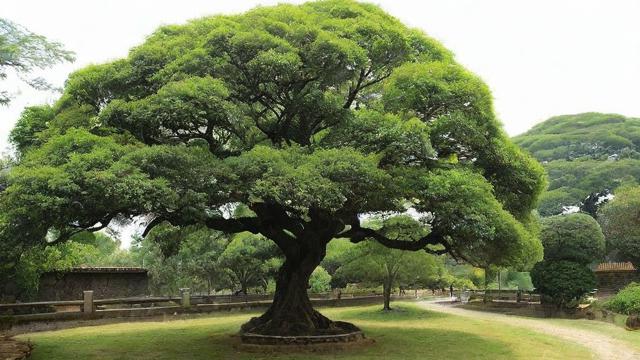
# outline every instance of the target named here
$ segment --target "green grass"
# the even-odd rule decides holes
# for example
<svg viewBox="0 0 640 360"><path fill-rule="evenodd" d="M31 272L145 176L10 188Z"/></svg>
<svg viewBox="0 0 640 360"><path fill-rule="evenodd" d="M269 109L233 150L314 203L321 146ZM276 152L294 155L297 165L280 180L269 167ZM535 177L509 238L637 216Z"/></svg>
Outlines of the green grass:
<svg viewBox="0 0 640 360"><path fill-rule="evenodd" d="M354 322L364 330L368 338L375 339L375 344L324 353L299 352L271 354L263 352L248 352L237 349L238 338L231 336L238 331L239 326L256 313L219 314L185 320L162 322L139 322L104 325L21 335L22 339L30 341L36 346L31 360L84 359L269 359L276 357L280 359L417 359L441 358L464 359L547 359L590 358L590 354L585 348L521 328L427 311L410 304L396 304L396 310L382 313L380 306L322 309L324 313L332 318Z"/></svg>

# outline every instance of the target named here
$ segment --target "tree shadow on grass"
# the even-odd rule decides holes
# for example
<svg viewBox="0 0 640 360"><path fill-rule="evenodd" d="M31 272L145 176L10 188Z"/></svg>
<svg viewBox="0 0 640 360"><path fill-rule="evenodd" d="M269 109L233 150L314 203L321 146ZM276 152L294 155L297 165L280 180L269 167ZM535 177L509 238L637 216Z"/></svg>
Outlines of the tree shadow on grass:
<svg viewBox="0 0 640 360"><path fill-rule="evenodd" d="M344 311L340 311L335 315L329 317L336 318L333 320L342 320L355 322L359 321L406 321L442 319L451 316L444 313L436 312L423 309L411 304L391 304L391 310L383 310L381 305L379 306L360 308Z"/></svg>

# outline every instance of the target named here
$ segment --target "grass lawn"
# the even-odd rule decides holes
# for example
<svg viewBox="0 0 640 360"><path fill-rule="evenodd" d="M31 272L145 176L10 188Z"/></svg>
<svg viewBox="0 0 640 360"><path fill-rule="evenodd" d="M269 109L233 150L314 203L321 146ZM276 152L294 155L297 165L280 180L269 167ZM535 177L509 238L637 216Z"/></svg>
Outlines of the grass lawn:
<svg viewBox="0 0 640 360"><path fill-rule="evenodd" d="M278 353L276 358L283 359L510 359L589 359L591 354L584 348L549 336L510 326L427 311L408 303L395 305L396 310L389 313L381 312L381 305L361 307L339 308L327 308L322 311L331 318L354 322L364 330L368 338L375 339L374 344L325 353ZM273 359L275 354L240 351L236 347L238 339L230 336L237 332L240 325L256 313L211 314L210 316L164 322L139 322L104 325L21 335L22 339L31 341L35 346L32 360L86 359Z"/></svg>

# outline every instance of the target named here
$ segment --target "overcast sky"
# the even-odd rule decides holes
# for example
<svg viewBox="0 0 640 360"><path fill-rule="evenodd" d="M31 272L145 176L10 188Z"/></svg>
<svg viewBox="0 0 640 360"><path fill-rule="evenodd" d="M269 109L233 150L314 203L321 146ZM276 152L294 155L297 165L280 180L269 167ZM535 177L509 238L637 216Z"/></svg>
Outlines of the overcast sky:
<svg viewBox="0 0 640 360"><path fill-rule="evenodd" d="M508 133L515 136L533 125L553 115L591 111L614 112L629 116L640 116L640 103L637 89L640 83L640 0L546 0L528 1L506 0L430 0L424 1L379 0L372 1L411 26L420 28L443 43L456 54L459 61L486 81L493 92L496 110ZM182 23L189 19L219 13L238 13L259 5L268 5L284 1L255 0L108 0L99 1L73 0L3 0L1 16L23 25L33 31L63 43L77 54L77 62L45 70L44 75L56 84L61 85L70 71L92 63L99 63L125 56L130 48L142 42L146 36L162 24ZM57 95L35 92L25 88L19 89L14 81L1 85L18 94L10 108L0 108L0 148L5 148L7 134L24 106L54 100Z"/></svg>
<svg viewBox="0 0 640 360"><path fill-rule="evenodd" d="M620 113L629 116L640 116L638 89L640 82L640 0L529 0L525 1L511 0L372 0L409 25L423 30L440 41L456 54L458 61L484 79L493 92L496 110L510 136L522 133L538 122L554 115L592 111ZM238 13L259 5L268 5L286 1L256 0L183 0L178 1L156 0L55 0L2 0L2 16L49 38L63 43L77 54L77 62L46 70L43 74L55 84L62 85L70 71L92 63L99 63L125 56L131 47L141 43L147 35L162 24L182 23L189 19L219 13ZM16 81L6 81L0 86L17 94L10 107L0 107L0 150L7 147L7 135L24 106L56 100L57 94L39 93L24 87L19 88Z"/></svg>

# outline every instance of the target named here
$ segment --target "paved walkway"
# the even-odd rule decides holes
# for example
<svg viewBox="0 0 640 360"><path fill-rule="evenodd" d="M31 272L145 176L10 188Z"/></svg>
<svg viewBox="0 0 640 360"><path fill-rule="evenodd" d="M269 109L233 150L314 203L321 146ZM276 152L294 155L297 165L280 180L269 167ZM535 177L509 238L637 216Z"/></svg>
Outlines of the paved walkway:
<svg viewBox="0 0 640 360"><path fill-rule="evenodd" d="M478 319L483 319L500 322L514 326L524 327L532 330L580 344L592 351L596 359L609 360L621 360L640 359L640 353L618 340L597 332L561 326L538 319L526 318L495 313L471 310L461 308L444 303L435 301L424 301L419 304L429 310Z"/></svg>

